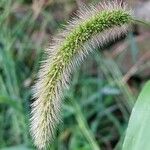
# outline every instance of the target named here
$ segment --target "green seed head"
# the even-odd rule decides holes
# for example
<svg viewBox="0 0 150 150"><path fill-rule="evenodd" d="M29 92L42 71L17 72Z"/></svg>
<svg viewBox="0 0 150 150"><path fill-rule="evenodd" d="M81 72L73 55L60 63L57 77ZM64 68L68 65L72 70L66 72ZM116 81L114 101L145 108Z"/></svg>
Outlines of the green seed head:
<svg viewBox="0 0 150 150"><path fill-rule="evenodd" d="M59 34L59 37L54 39L54 43L47 51L47 60L43 63L39 73L38 79L33 90L34 90L34 95L35 101L32 105L32 113L31 124L31 132L33 136L35 144L39 149L45 149L50 142L54 135L54 131L56 127L60 120L59 116L61 105L61 101L63 94L63 89L67 87L69 81L69 77L73 70L75 70L76 66L80 64L84 59L93 49L89 48L90 47L102 46L111 40L116 38L127 32L127 27L130 23L132 19L131 13L127 10L125 6L118 3L111 3L107 4L103 3L93 7L88 8L84 7L80 12L78 17L71 23L67 27L66 25L66 30Z"/></svg>

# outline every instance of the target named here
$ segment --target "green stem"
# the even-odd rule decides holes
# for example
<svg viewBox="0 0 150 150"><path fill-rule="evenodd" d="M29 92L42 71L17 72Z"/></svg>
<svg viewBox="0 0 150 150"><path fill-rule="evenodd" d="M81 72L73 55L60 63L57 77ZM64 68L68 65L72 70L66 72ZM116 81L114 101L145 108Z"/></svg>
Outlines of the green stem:
<svg viewBox="0 0 150 150"><path fill-rule="evenodd" d="M133 18L132 20L135 22L142 24L148 27L150 27L150 22L147 22L143 20L135 19Z"/></svg>
<svg viewBox="0 0 150 150"><path fill-rule="evenodd" d="M86 121L85 120L83 115L81 111L81 109L78 103L74 100L72 102L75 109L77 113L76 114L76 119L81 130L81 131L89 143L91 147L92 150L101 150L96 141L94 138L94 136L90 130L88 126Z"/></svg>

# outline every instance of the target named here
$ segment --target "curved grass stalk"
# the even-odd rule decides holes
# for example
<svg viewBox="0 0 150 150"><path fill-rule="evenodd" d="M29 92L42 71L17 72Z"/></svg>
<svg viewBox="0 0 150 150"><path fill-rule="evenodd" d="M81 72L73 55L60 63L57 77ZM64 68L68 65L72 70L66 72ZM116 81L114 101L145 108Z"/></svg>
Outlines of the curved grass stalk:
<svg viewBox="0 0 150 150"><path fill-rule="evenodd" d="M132 22L132 17L131 13L127 8L125 4L114 2L113 4L112 2L107 4L105 3L101 3L95 6L92 6L88 8L84 6L80 12L78 13L77 17L72 20L66 27L66 29L59 34L54 39L49 49L46 50L47 58L42 64L38 75L38 79L33 89L35 101L32 105L31 120L31 132L34 139L34 142L38 149L45 149L49 144L54 137L55 129L60 120L60 112L63 94L63 89L68 87L70 75L83 60L84 62L84 58L92 52L94 47L106 45L110 40L115 39L126 33L128 25Z"/></svg>
<svg viewBox="0 0 150 150"><path fill-rule="evenodd" d="M133 17L133 20L134 22L142 24L148 27L150 27L150 22L148 22L144 20L134 19Z"/></svg>
<svg viewBox="0 0 150 150"><path fill-rule="evenodd" d="M82 115L81 109L78 103L73 100L73 102L72 102L74 106L76 111L77 111L76 119L79 125L79 127L84 136L89 143L92 150L101 150L101 149L98 145L93 136L93 135L87 125L87 123L84 118L83 113Z"/></svg>

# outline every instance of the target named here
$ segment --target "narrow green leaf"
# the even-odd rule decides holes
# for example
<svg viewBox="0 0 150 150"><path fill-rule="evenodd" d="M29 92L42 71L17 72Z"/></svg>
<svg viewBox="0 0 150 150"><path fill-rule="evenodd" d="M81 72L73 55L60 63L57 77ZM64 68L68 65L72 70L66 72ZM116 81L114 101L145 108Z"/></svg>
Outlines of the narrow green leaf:
<svg viewBox="0 0 150 150"><path fill-rule="evenodd" d="M141 93L138 98L137 102L136 102L131 114L128 127L123 146L123 149L121 150L150 150L150 141L149 143L150 137L150 80L144 87Z"/></svg>
<svg viewBox="0 0 150 150"><path fill-rule="evenodd" d="M34 149L28 148L24 145L19 145L17 146L10 147L4 148L0 149L2 150L32 150Z"/></svg>
<svg viewBox="0 0 150 150"><path fill-rule="evenodd" d="M19 104L16 100L12 99L11 98L6 96L0 95L0 106L2 104L6 104L14 108L14 109L19 111L20 113L22 111Z"/></svg>

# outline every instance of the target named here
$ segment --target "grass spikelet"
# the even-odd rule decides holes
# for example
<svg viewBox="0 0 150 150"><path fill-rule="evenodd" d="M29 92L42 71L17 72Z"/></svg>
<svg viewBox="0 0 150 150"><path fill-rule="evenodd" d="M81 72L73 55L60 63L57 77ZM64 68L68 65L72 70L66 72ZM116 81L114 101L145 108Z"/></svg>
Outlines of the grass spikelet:
<svg viewBox="0 0 150 150"><path fill-rule="evenodd" d="M127 9L125 4L114 2L107 3L101 3L95 6L88 7L84 6L78 13L76 17L69 22L65 30L60 33L53 39L53 43L51 45L46 51L47 58L42 64L39 72L37 81L33 89L35 101L32 105L31 120L31 132L34 139L34 142L38 149L44 149L48 146L52 139L54 135L55 129L60 120L60 112L63 94L63 89L67 87L69 82L69 77L72 72L84 59L89 53L93 51L93 47L102 46L111 40L116 38L127 32L127 27L130 23L132 19L131 13Z"/></svg>

